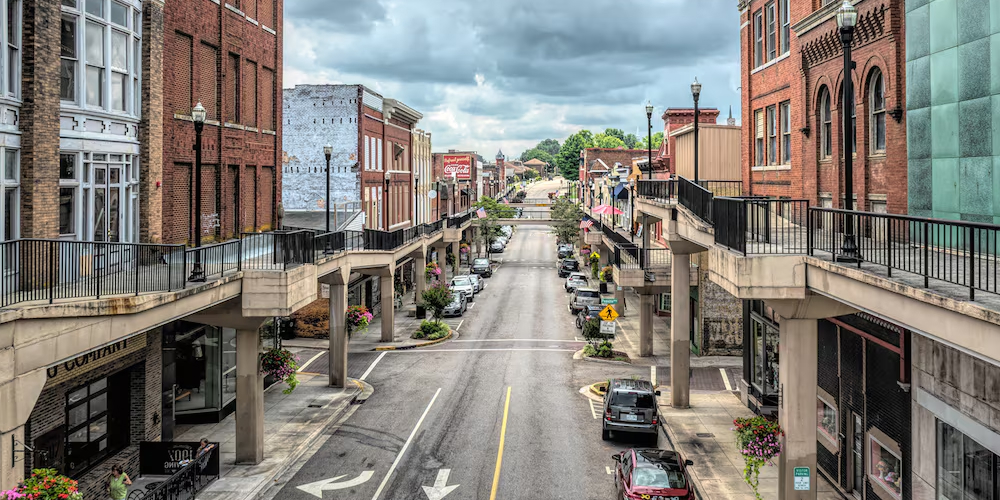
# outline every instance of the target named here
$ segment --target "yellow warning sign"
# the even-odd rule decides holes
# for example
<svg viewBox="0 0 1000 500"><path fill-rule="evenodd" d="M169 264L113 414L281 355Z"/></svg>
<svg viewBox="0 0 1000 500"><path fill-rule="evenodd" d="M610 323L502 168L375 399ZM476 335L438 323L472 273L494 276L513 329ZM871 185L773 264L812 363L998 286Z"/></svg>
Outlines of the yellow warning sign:
<svg viewBox="0 0 1000 500"><path fill-rule="evenodd" d="M611 304L609 304L601 311L600 315L601 319L605 321L614 321L619 315Z"/></svg>

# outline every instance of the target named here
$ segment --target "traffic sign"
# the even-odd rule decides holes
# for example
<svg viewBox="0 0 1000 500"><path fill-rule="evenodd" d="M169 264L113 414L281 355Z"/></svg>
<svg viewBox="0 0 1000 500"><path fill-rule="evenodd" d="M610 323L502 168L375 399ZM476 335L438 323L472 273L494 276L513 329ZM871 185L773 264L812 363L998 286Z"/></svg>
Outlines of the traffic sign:
<svg viewBox="0 0 1000 500"><path fill-rule="evenodd" d="M617 304L618 302L617 298L602 298L601 300L601 304L606 304L604 305L613 304ZM329 297L324 297L327 298Z"/></svg>
<svg viewBox="0 0 1000 500"><path fill-rule="evenodd" d="M600 334L605 335L614 336L616 331L616 323L612 321L600 321Z"/></svg>
<svg viewBox="0 0 1000 500"><path fill-rule="evenodd" d="M793 472L794 480L794 490L799 491L810 491L810 467L795 467Z"/></svg>
<svg viewBox="0 0 1000 500"><path fill-rule="evenodd" d="M601 312L600 315L601 319L605 321L614 321L619 316L612 304L608 304Z"/></svg>

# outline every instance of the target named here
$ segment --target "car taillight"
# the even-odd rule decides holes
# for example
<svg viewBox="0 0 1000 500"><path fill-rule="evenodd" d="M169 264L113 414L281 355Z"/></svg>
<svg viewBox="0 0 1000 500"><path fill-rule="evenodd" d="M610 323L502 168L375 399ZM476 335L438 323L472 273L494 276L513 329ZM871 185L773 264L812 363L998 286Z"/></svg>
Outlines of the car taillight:
<svg viewBox="0 0 1000 500"><path fill-rule="evenodd" d="M652 422L653 425L656 425L658 422L656 417L653 417Z"/></svg>
<svg viewBox="0 0 1000 500"><path fill-rule="evenodd" d="M608 421L612 420L611 419L612 412L610 408L607 408L605 414L607 422Z"/></svg>

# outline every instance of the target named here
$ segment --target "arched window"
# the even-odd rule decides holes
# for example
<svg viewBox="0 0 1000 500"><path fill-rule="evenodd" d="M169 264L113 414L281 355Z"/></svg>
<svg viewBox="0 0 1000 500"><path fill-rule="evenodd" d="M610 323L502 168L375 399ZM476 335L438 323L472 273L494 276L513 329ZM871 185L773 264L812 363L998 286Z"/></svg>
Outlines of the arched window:
<svg viewBox="0 0 1000 500"><path fill-rule="evenodd" d="M832 125L831 98L828 87L823 86L820 91L820 110L821 132L821 149L820 154L821 158L829 158L832 154Z"/></svg>
<svg viewBox="0 0 1000 500"><path fill-rule="evenodd" d="M869 94L870 106L871 144L872 153L884 153L886 148L886 122L885 93L884 80L880 70L875 69L870 80L870 90Z"/></svg>

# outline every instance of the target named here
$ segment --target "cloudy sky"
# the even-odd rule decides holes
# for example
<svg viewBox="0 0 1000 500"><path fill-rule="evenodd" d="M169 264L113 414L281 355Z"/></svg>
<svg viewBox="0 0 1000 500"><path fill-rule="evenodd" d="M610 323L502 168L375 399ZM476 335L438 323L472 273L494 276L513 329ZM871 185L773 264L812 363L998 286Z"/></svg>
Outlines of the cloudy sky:
<svg viewBox="0 0 1000 500"><path fill-rule="evenodd" d="M703 84L701 106L721 108L724 118L730 105L739 120L739 19L735 0L284 0L284 85L335 83L363 84L388 97L399 99L425 115L418 126L433 133L433 150L460 149L475 150L491 159L499 147L512 156L548 137L562 140L583 127L598 132L609 126L645 134L645 102L650 99L656 108L653 131L662 130L662 121L657 118L664 108L691 106L690 84L696 76Z"/></svg>

